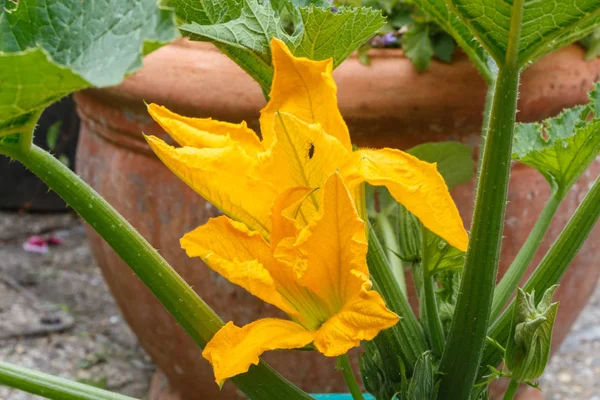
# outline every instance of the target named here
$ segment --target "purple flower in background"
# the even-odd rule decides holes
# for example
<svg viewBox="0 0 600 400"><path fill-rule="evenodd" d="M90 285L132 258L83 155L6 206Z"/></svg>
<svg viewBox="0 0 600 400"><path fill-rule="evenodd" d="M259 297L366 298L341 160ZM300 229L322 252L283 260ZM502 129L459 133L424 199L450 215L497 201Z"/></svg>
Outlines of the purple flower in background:
<svg viewBox="0 0 600 400"><path fill-rule="evenodd" d="M331 7L330 11L333 13L337 13L339 9L336 7Z"/></svg>
<svg viewBox="0 0 600 400"><path fill-rule="evenodd" d="M391 45L396 43L397 42L397 38L393 32L390 32L383 35L383 41L385 45Z"/></svg>

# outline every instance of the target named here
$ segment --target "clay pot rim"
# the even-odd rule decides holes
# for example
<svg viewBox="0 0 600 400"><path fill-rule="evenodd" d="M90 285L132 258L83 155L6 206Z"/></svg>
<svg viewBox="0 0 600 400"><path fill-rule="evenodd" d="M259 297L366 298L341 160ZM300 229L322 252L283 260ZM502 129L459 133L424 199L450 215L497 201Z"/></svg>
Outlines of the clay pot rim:
<svg viewBox="0 0 600 400"><path fill-rule="evenodd" d="M184 49L196 50L200 50L221 53L221 51L214 44L209 42L195 41L182 37L168 44ZM411 61L405 55L403 49L395 48L369 48L368 53L369 59L380 59L399 58ZM443 64L453 64L456 56L462 57L465 56L461 49L457 46L452 62ZM347 59L358 59L357 51L353 51Z"/></svg>

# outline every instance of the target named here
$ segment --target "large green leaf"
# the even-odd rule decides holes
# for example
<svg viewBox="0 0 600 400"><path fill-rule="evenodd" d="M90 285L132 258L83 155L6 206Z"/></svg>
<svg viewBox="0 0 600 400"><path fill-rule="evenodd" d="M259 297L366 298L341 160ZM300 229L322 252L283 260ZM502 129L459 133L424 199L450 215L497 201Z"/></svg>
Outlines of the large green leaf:
<svg viewBox="0 0 600 400"><path fill-rule="evenodd" d="M584 37L595 29L600 23L600 0L524 0L522 26L518 48L518 65L522 65L574 41ZM513 0L446 0L463 23L468 26L471 31L499 64L504 63L508 46L511 19L513 4Z"/></svg>
<svg viewBox="0 0 600 400"><path fill-rule="evenodd" d="M538 170L548 181L555 190L560 190L564 195L600 152L600 116L598 112L600 105L600 83L590 94L590 103L585 106L580 106L566 110L558 116L545 120L542 124L536 123L520 124L516 127L513 158ZM597 115L592 119L587 121L592 114Z"/></svg>
<svg viewBox="0 0 600 400"><path fill-rule="evenodd" d="M155 0L106 0L93 2L77 0L20 0L17 4L8 0L0 0L0 85L0 136L18 132L21 125L31 127L30 117L38 114L44 107L71 92L91 86L105 86L117 84L128 74L140 67L144 53L178 36L171 11L158 8Z"/></svg>
<svg viewBox="0 0 600 400"><path fill-rule="evenodd" d="M443 0L414 0L415 3L437 23L440 27L454 38L458 44L469 57L487 82L491 82L493 78L493 74L487 61L487 56L479 43L475 38L466 25L462 23L452 8Z"/></svg>
<svg viewBox="0 0 600 400"><path fill-rule="evenodd" d="M368 8L342 8L334 13L327 9L312 6L300 9L303 26L303 30L290 41L293 53L297 56L302 56L317 60L333 58L334 66L338 66L343 61L355 50L375 34L385 23L385 19L379 11Z"/></svg>
<svg viewBox="0 0 600 400"><path fill-rule="evenodd" d="M173 8L178 18L186 22L195 22L201 25L207 25L223 23L227 22L232 19L239 17L241 10L242 0L196 0L192 1L188 0L169 0L164 3Z"/></svg>
<svg viewBox="0 0 600 400"><path fill-rule="evenodd" d="M291 0L276 1L275 8L269 0L228 0L221 3L211 0L196 3L192 6L183 0L172 0L169 4L174 7L178 17L187 22L179 28L186 35L195 40L212 42L257 81L265 93L269 92L273 74L269 44L273 36L286 42L294 54L317 60L332 58L336 67L357 48L375 34L385 21L380 12L367 8L343 8L336 12L323 8L312 6L300 8ZM285 10L297 19L294 33L289 33L277 10Z"/></svg>
<svg viewBox="0 0 600 400"><path fill-rule="evenodd" d="M255 0L243 1L241 12L238 17L222 23L203 24L194 20L181 26L180 30L194 40L209 41L214 43L258 82L263 89L270 87L273 73L269 43L273 37L283 38L287 35L282 28L277 14L268 1L262 2ZM200 14L196 13L188 15L194 17Z"/></svg>

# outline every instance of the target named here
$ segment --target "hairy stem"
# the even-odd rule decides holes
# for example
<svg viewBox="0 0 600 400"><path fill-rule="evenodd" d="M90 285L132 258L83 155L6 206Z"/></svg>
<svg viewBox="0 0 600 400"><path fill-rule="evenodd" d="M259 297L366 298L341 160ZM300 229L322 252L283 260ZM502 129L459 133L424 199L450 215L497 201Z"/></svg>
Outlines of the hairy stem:
<svg viewBox="0 0 600 400"><path fill-rule="evenodd" d="M503 398L505 400L513 400L518 388L519 384L518 382L512 379L511 380Z"/></svg>
<svg viewBox="0 0 600 400"><path fill-rule="evenodd" d="M470 242L466 257L460 291L447 342L440 365L442 377L438 398L442 400L465 400L469 399L478 371L485 345L498 266L504 222L509 179L520 70L517 61L523 11L523 0L515 0L513 4L511 26L505 63L500 66L495 86L494 95L477 188Z"/></svg>
<svg viewBox="0 0 600 400"><path fill-rule="evenodd" d="M371 229L368 239L369 245L367 260L374 287L386 301L387 307L401 317L400 321L393 327L382 332L374 339L374 343L380 351L385 367L395 370L395 375L400 377L400 366L397 358L400 357L409 372L421 354L427 350L427 342L423 331L411 309L406 297L401 292L390 270L387 259L375 232Z"/></svg>
<svg viewBox="0 0 600 400"><path fill-rule="evenodd" d="M560 193L554 192L548 201L524 244L502 279L495 289L492 306L491 317L492 321L496 319L509 299L511 295L516 289L519 282L523 276L536 253L541 243L564 196Z"/></svg>
<svg viewBox="0 0 600 400"><path fill-rule="evenodd" d="M47 374L0 361L0 384L14 388L52 400L135 400L134 398L114 393L91 386L57 377L57 376Z"/></svg>
<svg viewBox="0 0 600 400"><path fill-rule="evenodd" d="M343 376L351 395L354 400L364 400L361 390L357 382L351 365L347 354L337 357L337 367L341 372Z"/></svg>
<svg viewBox="0 0 600 400"><path fill-rule="evenodd" d="M152 292L169 312L194 340L202 348L222 326L222 321L218 316L193 290L142 236L109 204L95 191L68 168L46 151L34 145L27 153L15 147L0 147L0 154L4 154L19 161L41 179L60 196L94 228ZM309 396L280 376L263 362L252 368L245 374L232 378L233 382L252 399L262 399L277 400L283 398L309 400Z"/></svg>
<svg viewBox="0 0 600 400"><path fill-rule="evenodd" d="M425 309L425 315L427 322L427 326L433 353L437 357L441 356L445 346L445 338L443 326L439 315L435 290L435 284L433 275L429 270L427 258L428 257L427 250L425 232L426 227L422 227L422 244L423 242L422 253L421 268L423 276L423 290Z"/></svg>

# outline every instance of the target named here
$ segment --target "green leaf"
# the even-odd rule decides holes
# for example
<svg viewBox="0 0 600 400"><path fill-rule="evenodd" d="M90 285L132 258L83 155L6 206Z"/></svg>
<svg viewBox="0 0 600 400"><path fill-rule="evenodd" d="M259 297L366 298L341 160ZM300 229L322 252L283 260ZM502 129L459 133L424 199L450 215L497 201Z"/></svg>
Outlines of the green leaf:
<svg viewBox="0 0 600 400"><path fill-rule="evenodd" d="M195 1L185 0L168 0L164 3L172 8L175 12L178 18L186 22L194 22L201 25L208 25L224 23L239 17L241 10L243 0L199 0Z"/></svg>
<svg viewBox="0 0 600 400"><path fill-rule="evenodd" d="M454 53L456 46L455 42L452 37L445 34L437 35L438 37L434 38L433 41L434 55L439 59L444 62L449 63L452 61L452 56Z"/></svg>
<svg viewBox="0 0 600 400"><path fill-rule="evenodd" d="M334 69L354 51L374 35L385 23L385 19L379 11L368 8L342 8L334 13L329 10L315 7L300 8L304 30L290 41L294 55L319 60L333 58Z"/></svg>
<svg viewBox="0 0 600 400"><path fill-rule="evenodd" d="M550 352L553 326L558 309L558 303L552 303L552 296L558 285L554 285L545 292L543 298L536 307L535 303L534 292L528 294L519 288L517 293L511 330L506 348L505 362L511 373L511 378L519 382L524 382L536 379L541 376L548 361Z"/></svg>
<svg viewBox="0 0 600 400"><path fill-rule="evenodd" d="M600 0L539 0L524 2L522 26L518 50L517 65L523 65L561 47L584 37L595 29L600 23ZM488 51L498 64L504 64L506 57L513 1L504 0L446 0L463 23L467 25L473 34Z"/></svg>
<svg viewBox="0 0 600 400"><path fill-rule="evenodd" d="M581 40L580 42L586 49L586 60L589 61L594 59L600 56L600 28L596 29L590 34Z"/></svg>
<svg viewBox="0 0 600 400"><path fill-rule="evenodd" d="M418 5L427 15L446 32L454 38L458 44L469 57L488 84L493 81L493 74L488 65L487 58L485 52L475 37L469 30L467 26L460 21L457 15L451 7L443 0L414 0L414 3Z"/></svg>
<svg viewBox="0 0 600 400"><path fill-rule="evenodd" d="M2 82L2 91L0 91L0 137L14 133L26 133L25 130L33 129L37 120L31 122L31 116L35 114L35 111L45 107L62 97L73 91L89 86L88 82L68 68L52 62L45 51L39 48L13 53L0 53L0 82Z"/></svg>
<svg viewBox="0 0 600 400"><path fill-rule="evenodd" d="M269 0L248 0L237 1L229 0L218 6L215 1L207 1L204 7L200 4L193 7L183 0L173 0L170 4L174 6L178 16L188 22L179 29L193 40L208 41L213 43L257 81L265 93L269 93L273 73L269 43L275 37L285 41L296 56L302 56L317 60L333 58L334 66L338 65L360 46L376 33L385 21L380 12L367 8L342 8L336 12L312 5L305 8L296 9L300 19L292 36L285 31L285 24ZM283 0L276 3L277 10L284 8Z"/></svg>
<svg viewBox="0 0 600 400"><path fill-rule="evenodd" d="M472 157L472 148L459 142L447 141L448 142L427 143L418 145L406 151L419 159L432 163L437 163L437 169L443 177L448 187L452 188L465 183L469 182L473 179L475 164Z"/></svg>
<svg viewBox="0 0 600 400"><path fill-rule="evenodd" d="M461 270L464 265L465 257L465 253L448 244L448 243L427 229L423 227L424 231L424 239L425 250L427 254L426 261L427 265L423 265L423 268L426 268L433 273L456 270Z"/></svg>
<svg viewBox="0 0 600 400"><path fill-rule="evenodd" d="M406 56L408 57L419 72L423 72L427 70L432 57L434 53L433 45L429 36L429 30L426 24L415 23L410 25L406 33L402 36L401 41L402 47Z"/></svg>
<svg viewBox="0 0 600 400"><path fill-rule="evenodd" d="M108 0L101 2L73 0L20 0L17 4L9 0L0 0L0 82L2 86L0 93L0 136L23 132L23 138L30 138L35 123L31 124L31 117L39 115L43 108L71 92L91 86L107 86L117 84L126 76L141 66L143 53L150 48L156 48L158 43L165 43L175 38L177 34L172 13L156 6L156 0Z"/></svg>
<svg viewBox="0 0 600 400"><path fill-rule="evenodd" d="M567 192L600 152L600 114L588 121L590 115L595 114L600 106L600 83L589 95L591 101L588 105L575 107L564 111L558 116L545 120L542 124L536 123L520 124L516 127L513 158L538 170L548 181L555 191Z"/></svg>
<svg viewBox="0 0 600 400"><path fill-rule="evenodd" d="M288 37L280 23L279 18L269 1L260 2L256 0L244 0L242 5L241 12L237 18L221 23L202 24L203 20L198 21L193 20L189 23L180 26L180 30L193 40L212 42L222 51L247 72L267 92L271 85L273 70L271 63L270 41L274 37L282 39ZM195 17L197 14L190 14Z"/></svg>

